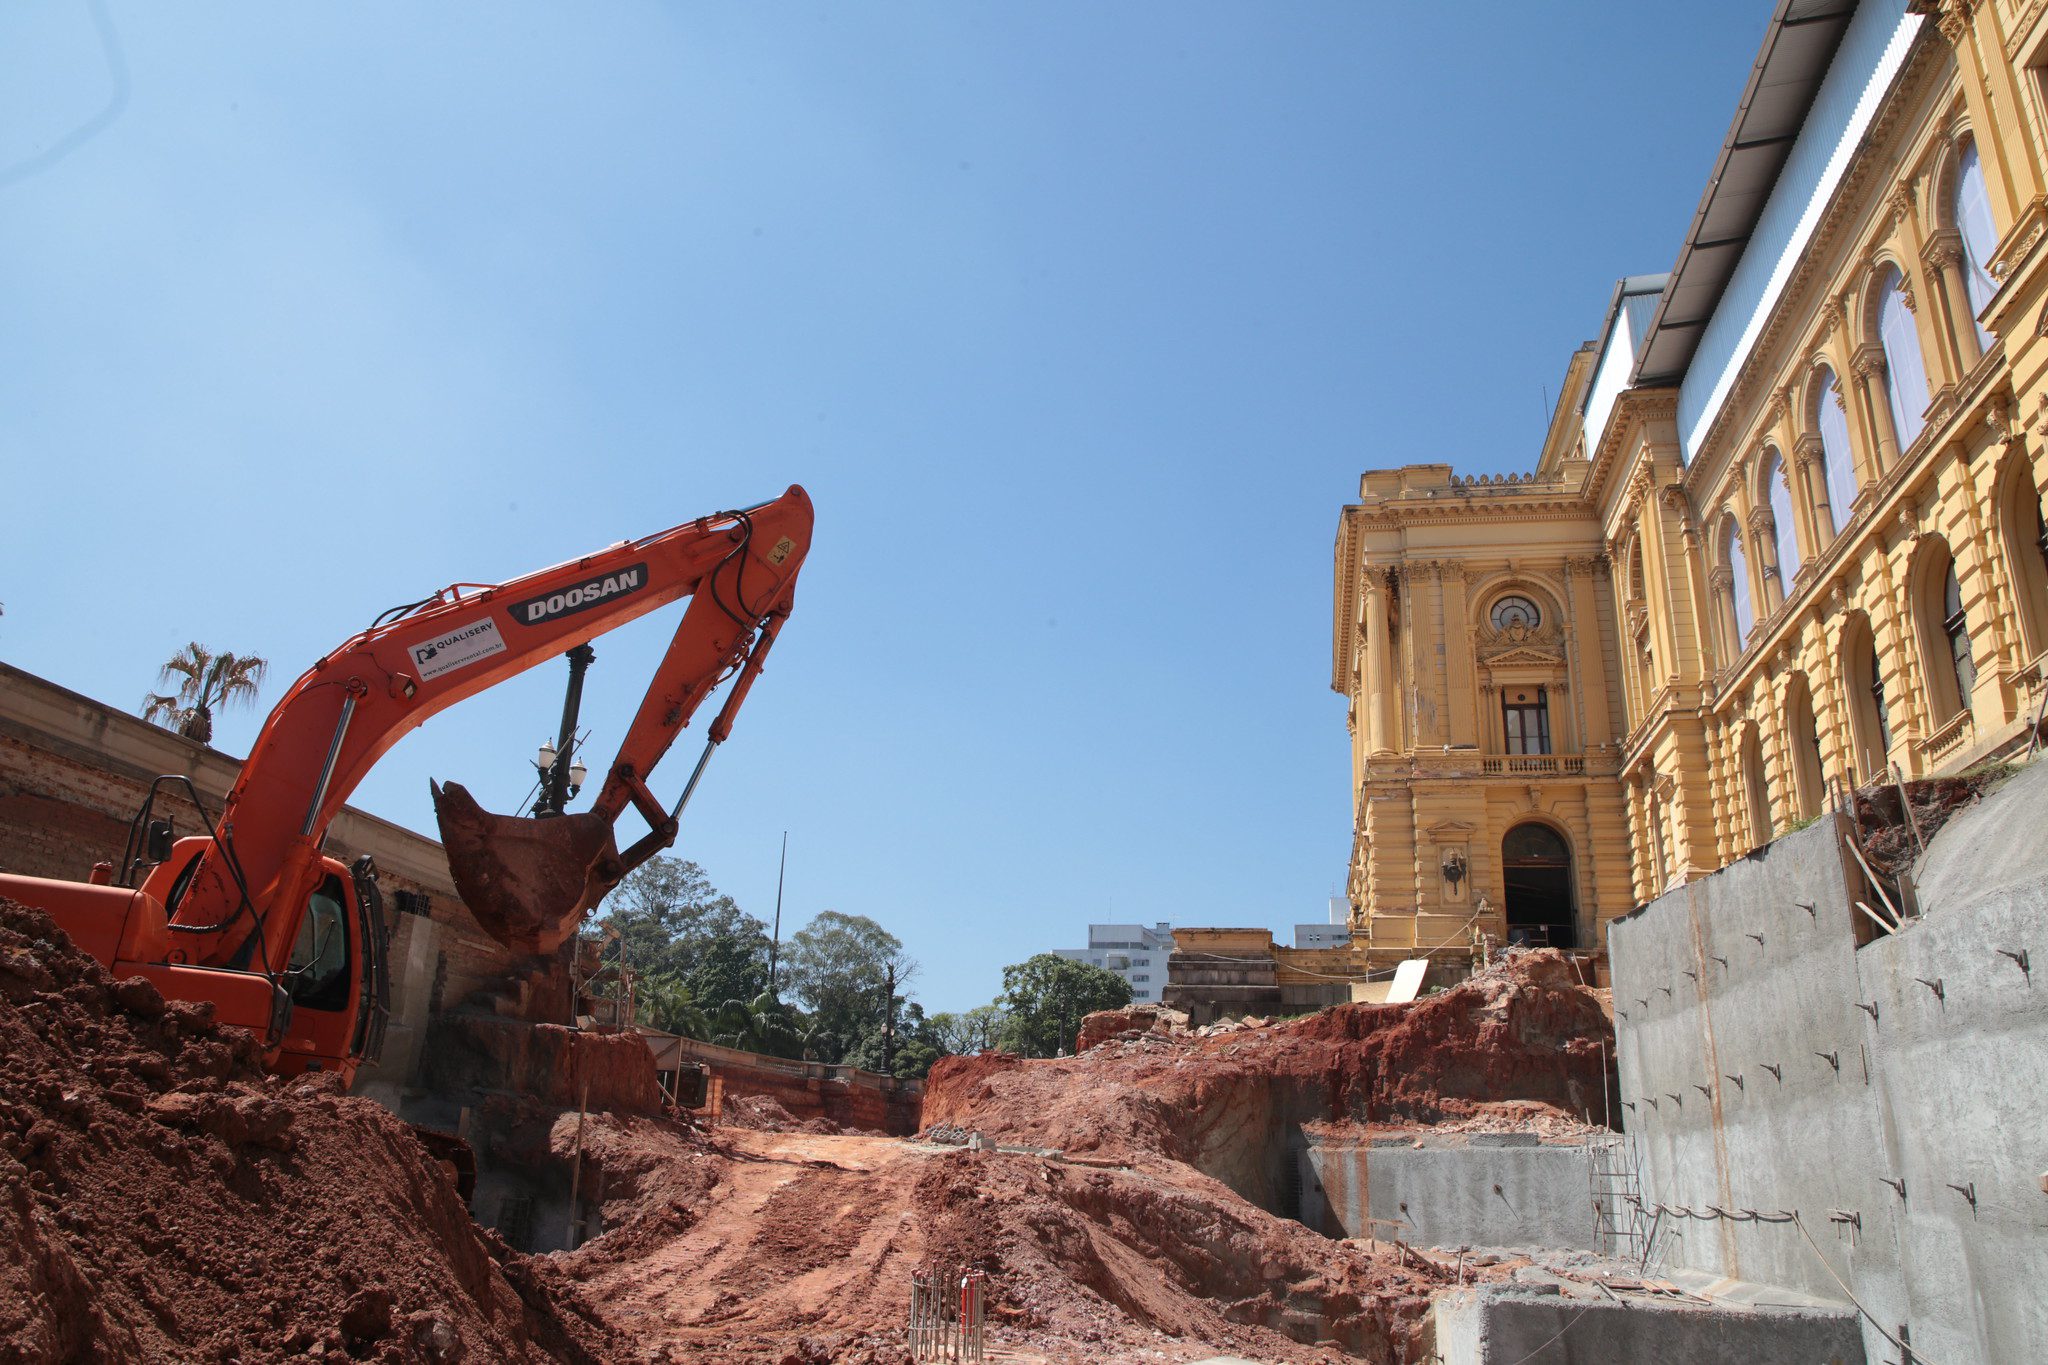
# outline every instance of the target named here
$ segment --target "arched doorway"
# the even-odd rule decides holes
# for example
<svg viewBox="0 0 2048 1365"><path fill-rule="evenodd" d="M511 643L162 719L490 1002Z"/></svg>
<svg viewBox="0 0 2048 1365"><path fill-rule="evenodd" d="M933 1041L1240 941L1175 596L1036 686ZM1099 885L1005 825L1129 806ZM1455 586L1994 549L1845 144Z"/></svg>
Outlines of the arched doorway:
<svg viewBox="0 0 2048 1365"><path fill-rule="evenodd" d="M1571 854L1563 837L1547 825L1532 821L1510 828L1502 843L1506 918L1509 944L1576 948L1576 931Z"/></svg>

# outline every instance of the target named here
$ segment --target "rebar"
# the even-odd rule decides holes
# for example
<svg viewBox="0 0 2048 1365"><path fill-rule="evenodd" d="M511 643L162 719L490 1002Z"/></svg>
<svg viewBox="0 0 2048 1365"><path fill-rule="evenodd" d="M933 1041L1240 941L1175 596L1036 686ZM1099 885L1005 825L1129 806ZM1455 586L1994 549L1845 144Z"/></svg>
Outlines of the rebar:
<svg viewBox="0 0 2048 1365"><path fill-rule="evenodd" d="M941 1267L913 1274L908 1333L911 1354L916 1361L964 1362L977 1364L985 1360L985 1281L982 1271L959 1267Z"/></svg>

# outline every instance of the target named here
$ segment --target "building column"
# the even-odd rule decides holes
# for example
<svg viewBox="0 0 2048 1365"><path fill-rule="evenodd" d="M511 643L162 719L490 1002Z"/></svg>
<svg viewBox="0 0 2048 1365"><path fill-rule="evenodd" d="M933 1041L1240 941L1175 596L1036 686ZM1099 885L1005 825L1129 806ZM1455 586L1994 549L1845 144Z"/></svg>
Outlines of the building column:
<svg viewBox="0 0 2048 1365"><path fill-rule="evenodd" d="M1859 482L1861 489L1867 490L1898 462L1900 450L1888 403L1879 392L1885 370L1885 360L1882 348L1877 342L1869 342L1857 348L1852 358L1853 384L1857 399L1857 418L1865 433L1865 449L1875 457L1867 465Z"/></svg>
<svg viewBox="0 0 2048 1365"><path fill-rule="evenodd" d="M1366 654L1364 690L1367 696L1367 728L1369 752L1376 755L1390 751L1388 716L1388 644L1389 618L1382 572L1368 567L1364 575Z"/></svg>
<svg viewBox="0 0 2048 1365"><path fill-rule="evenodd" d="M1816 631L1820 638L1819 646L1812 651L1812 666L1809 670L1809 687L1814 696L1816 720L1819 733L1824 785L1829 772L1853 788L1859 766L1855 761L1853 737L1836 662L1826 644L1824 631Z"/></svg>
<svg viewBox="0 0 2048 1365"><path fill-rule="evenodd" d="M1944 348L1952 357L1959 376L1967 376L1982 358L1983 352L1964 274L1964 255L1959 231L1949 227L1930 240L1922 259L1932 279L1937 310L1936 329L1945 333Z"/></svg>
<svg viewBox="0 0 2048 1365"><path fill-rule="evenodd" d="M1807 555L1808 562L1817 562L1832 542L1834 534L1832 523L1834 515L1824 477L1820 470L1823 448L1818 434L1809 433L1799 438L1793 448L1793 478L1795 482L1795 515L1804 518L1808 535L1807 543L1814 551Z"/></svg>
<svg viewBox="0 0 2048 1365"><path fill-rule="evenodd" d="M1442 587L1446 625L1445 649L1446 691L1448 699L1447 730L1450 742L1455 745L1476 745L1480 742L1475 720L1477 706L1476 685L1476 665L1471 632L1467 627L1470 610L1464 563L1453 560L1442 564Z"/></svg>

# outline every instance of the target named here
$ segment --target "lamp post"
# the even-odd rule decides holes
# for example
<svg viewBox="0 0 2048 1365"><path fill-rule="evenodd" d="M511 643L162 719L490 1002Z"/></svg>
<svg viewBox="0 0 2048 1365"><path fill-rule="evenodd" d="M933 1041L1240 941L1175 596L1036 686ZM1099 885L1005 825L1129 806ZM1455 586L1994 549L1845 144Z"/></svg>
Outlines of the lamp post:
<svg viewBox="0 0 2048 1365"><path fill-rule="evenodd" d="M561 814L568 800L578 794L587 776L587 769L576 752L575 736L585 671L594 659L594 652L588 644L579 644L567 652L570 670L558 741L542 741L535 763L541 778L533 813L537 818Z"/></svg>

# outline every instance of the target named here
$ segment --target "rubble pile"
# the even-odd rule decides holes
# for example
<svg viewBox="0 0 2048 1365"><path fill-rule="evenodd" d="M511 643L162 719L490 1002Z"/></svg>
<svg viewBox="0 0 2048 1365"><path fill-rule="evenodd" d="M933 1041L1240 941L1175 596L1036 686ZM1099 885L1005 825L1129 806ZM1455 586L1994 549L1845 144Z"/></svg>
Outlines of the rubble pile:
<svg viewBox="0 0 2048 1365"><path fill-rule="evenodd" d="M399 1120L372 1102L344 1095L334 1077L270 1078L249 1035L215 1025L210 1004L167 1001L142 978L115 982L41 911L0 899L0 1360L371 1360L446 1365L466 1361L598 1361L620 1358L620 1342L549 1262L515 1254L476 1228L450 1180Z"/></svg>
<svg viewBox="0 0 2048 1365"><path fill-rule="evenodd" d="M723 1101L718 1122L721 1126L773 1132L803 1132L817 1134L833 1134L845 1131L841 1126L826 1118L799 1119L773 1097L761 1095L730 1096Z"/></svg>

